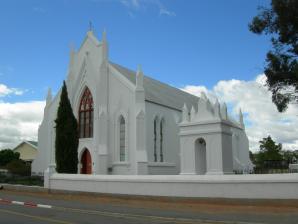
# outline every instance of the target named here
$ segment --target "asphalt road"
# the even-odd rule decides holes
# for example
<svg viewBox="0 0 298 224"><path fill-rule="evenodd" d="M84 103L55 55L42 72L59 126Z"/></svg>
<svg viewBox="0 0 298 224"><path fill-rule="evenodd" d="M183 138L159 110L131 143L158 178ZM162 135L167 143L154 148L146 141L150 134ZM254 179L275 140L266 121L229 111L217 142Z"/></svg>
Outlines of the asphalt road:
<svg viewBox="0 0 298 224"><path fill-rule="evenodd" d="M210 202L196 202L174 201L131 199L122 199L94 196L76 196L68 195L34 194L2 190L0 193L0 199L11 201L29 202L53 206L50 208L40 208L1 202L0 205L0 224L42 224L46 223L65 224L75 224L82 223L86 224L101 223L105 224L128 223L144 224L163 223L183 223L188 224L192 223L239 224L280 223L298 223L298 205L294 206L288 205L284 206L268 205L264 204L255 206L251 201L248 205L225 204Z"/></svg>

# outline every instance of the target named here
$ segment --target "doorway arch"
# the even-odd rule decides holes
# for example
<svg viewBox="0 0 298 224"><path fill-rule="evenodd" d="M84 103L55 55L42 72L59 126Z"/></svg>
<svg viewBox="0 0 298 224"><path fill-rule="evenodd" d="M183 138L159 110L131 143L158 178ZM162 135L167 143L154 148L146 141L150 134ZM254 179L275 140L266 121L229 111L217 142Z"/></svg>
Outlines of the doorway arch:
<svg viewBox="0 0 298 224"><path fill-rule="evenodd" d="M202 138L200 138L195 141L195 164L196 174L205 174L207 170L206 147L206 141Z"/></svg>
<svg viewBox="0 0 298 224"><path fill-rule="evenodd" d="M81 168L80 173L83 174L92 174L92 160L91 155L88 149L86 148L85 148L82 154L80 164L81 162Z"/></svg>

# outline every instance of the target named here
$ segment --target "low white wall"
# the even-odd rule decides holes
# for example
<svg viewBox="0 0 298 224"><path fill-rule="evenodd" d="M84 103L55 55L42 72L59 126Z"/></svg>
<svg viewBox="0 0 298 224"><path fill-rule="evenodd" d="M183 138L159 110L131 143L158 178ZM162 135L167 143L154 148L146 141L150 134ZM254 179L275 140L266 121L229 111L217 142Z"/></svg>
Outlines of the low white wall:
<svg viewBox="0 0 298 224"><path fill-rule="evenodd" d="M91 192L114 194L139 195L148 196L165 196L184 197L237 198L260 199L298 199L298 174L276 174L254 175L167 175L146 175L142 176L130 175L98 175L56 174L51 175L48 188L52 189L76 191Z"/></svg>

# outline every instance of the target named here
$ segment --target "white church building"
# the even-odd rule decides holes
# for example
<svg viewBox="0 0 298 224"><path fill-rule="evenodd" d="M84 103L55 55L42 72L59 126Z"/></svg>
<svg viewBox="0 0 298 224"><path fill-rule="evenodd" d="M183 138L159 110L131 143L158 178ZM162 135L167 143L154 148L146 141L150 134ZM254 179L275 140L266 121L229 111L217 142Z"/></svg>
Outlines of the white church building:
<svg viewBox="0 0 298 224"><path fill-rule="evenodd" d="M234 172L247 172L254 167L249 158L249 144L240 110L239 120L235 121L228 115L226 105L217 101L213 104L203 93L200 98L158 81L144 75L140 67L135 72L108 60L108 45L105 32L101 42L97 40L92 31L89 31L78 51L71 50L69 67L66 82L69 98L79 127L78 166L78 173L89 174L157 175L198 174L230 174ZM60 91L54 98L49 90L44 111L44 116L38 131L38 154L32 165L32 173L41 175L51 165L55 164L55 120L60 98Z"/></svg>

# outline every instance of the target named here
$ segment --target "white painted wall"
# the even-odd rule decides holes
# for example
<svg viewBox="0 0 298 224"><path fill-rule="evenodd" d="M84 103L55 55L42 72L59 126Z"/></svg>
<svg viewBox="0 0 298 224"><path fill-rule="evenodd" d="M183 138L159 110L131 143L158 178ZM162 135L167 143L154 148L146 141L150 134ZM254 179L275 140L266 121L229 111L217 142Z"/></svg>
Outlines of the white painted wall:
<svg viewBox="0 0 298 224"><path fill-rule="evenodd" d="M146 106L146 146L149 164L148 163L149 174L179 174L180 170L179 144L179 138L178 134L179 130L178 124L181 118L181 112L179 111L162 106L146 101L145 108ZM163 134L164 132L163 141L163 154L164 162L160 162L160 159L159 124L157 130L157 155L158 161L156 164L154 161L154 121L155 117L159 117L159 121L164 118Z"/></svg>
<svg viewBox="0 0 298 224"><path fill-rule="evenodd" d="M45 187L52 189L62 190L104 193L134 195L157 196L188 197L211 198L235 198L258 199L298 199L298 174L276 174L254 175L137 175L75 175L53 174Z"/></svg>
<svg viewBox="0 0 298 224"><path fill-rule="evenodd" d="M32 162L35 158L37 153L37 151L36 147L35 147L30 144L26 142L24 142L22 143L13 149L14 152L18 152L20 155L20 159L26 161Z"/></svg>
<svg viewBox="0 0 298 224"><path fill-rule="evenodd" d="M180 142L181 174L203 174L195 168L200 166L201 160L198 155L198 147L195 147L198 139L202 139L206 144L206 158L204 162L207 170L206 174L230 174L234 171L243 171L247 173L252 170L253 166L249 158L249 150L248 139L245 132L241 110L238 123L229 117L225 103L224 102L221 106L217 99L214 104L210 102L206 95L204 93L198 102L197 109L196 111L193 106L190 111L185 104L182 109L182 120L179 125L180 129Z"/></svg>
<svg viewBox="0 0 298 224"><path fill-rule="evenodd" d="M135 107L134 98L134 86L127 80L124 77L112 70L110 70L109 79L109 92L108 96L109 102L109 134L109 165L112 169L111 174L136 174L136 144L135 146L136 138L135 123L136 117L134 111ZM126 160L125 162L120 162L119 152L119 137L119 118L121 114L125 120L125 126Z"/></svg>
<svg viewBox="0 0 298 224"><path fill-rule="evenodd" d="M59 91L55 98L50 102L48 102L44 110L44 117L42 122L38 130L38 148L36 157L31 166L32 174L39 175L43 175L44 172L53 161L55 161L55 153L53 149L54 149L55 145L55 123L54 121L56 117L58 105L60 100L60 91Z"/></svg>
<svg viewBox="0 0 298 224"><path fill-rule="evenodd" d="M232 128L233 135L232 139L233 151L233 169L236 171L241 172L248 173L253 170L254 165L252 163L249 157L249 142L246 134L244 129L236 127Z"/></svg>

